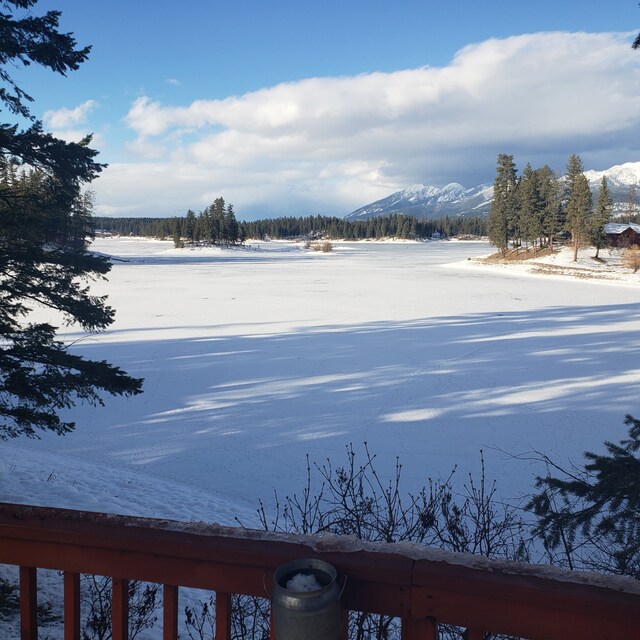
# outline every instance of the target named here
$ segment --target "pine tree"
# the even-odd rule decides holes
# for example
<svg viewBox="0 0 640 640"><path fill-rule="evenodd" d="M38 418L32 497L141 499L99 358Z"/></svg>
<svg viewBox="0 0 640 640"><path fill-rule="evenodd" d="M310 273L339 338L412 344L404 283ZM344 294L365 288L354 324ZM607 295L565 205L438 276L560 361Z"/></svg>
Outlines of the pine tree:
<svg viewBox="0 0 640 640"><path fill-rule="evenodd" d="M3 0L4 13L0 13L0 94L0 104L28 125L24 130L16 123L0 123L0 439L22 435L37 437L39 430L50 430L62 435L75 427L74 422L60 419L58 412L81 400L102 405L102 391L122 396L140 393L142 381L128 376L120 369L104 361L92 361L71 352L64 343L56 339L56 328L49 323L29 323L32 307L42 305L59 312L61 319L90 331L104 329L113 322L114 313L103 297L91 296L87 284L106 275L111 267L107 258L88 252L86 248L91 235L92 195L82 193L82 187L96 177L103 167L95 161L96 152L89 147L90 137L78 143L67 143L44 132L41 122L31 115L28 104L32 99L9 75L7 68L35 63L63 75L77 68L88 56L89 48L78 49L72 35L58 31L60 12L51 11L42 16L15 17L12 12L33 7L38 0Z"/></svg>
<svg viewBox="0 0 640 640"><path fill-rule="evenodd" d="M228 204L224 214L224 218L225 240L227 244L236 244L238 241L238 226L232 204Z"/></svg>
<svg viewBox="0 0 640 640"><path fill-rule="evenodd" d="M533 170L528 162L517 185L518 187L519 229L526 244L536 245L537 241L541 236L543 232L542 225L542 211L543 207L538 180L538 173Z"/></svg>
<svg viewBox="0 0 640 640"><path fill-rule="evenodd" d="M546 237L549 248L553 251L553 246L556 235L564 228L564 213L561 202L560 191L560 184L557 176L548 165L546 165L536 170L540 197L542 234Z"/></svg>
<svg viewBox="0 0 640 640"><path fill-rule="evenodd" d="M596 249L595 258L599 258L599 251L606 241L606 235L604 231L604 227L610 220L612 209L612 201L608 187L607 181L604 175L601 181L595 208L593 212L591 227L592 238L592 242Z"/></svg>
<svg viewBox="0 0 640 640"><path fill-rule="evenodd" d="M225 226L225 221L226 205L225 200L221 197L215 199L212 208L212 226L214 230L215 238L215 242L222 243L226 233ZM269 234L273 236L273 233Z"/></svg>
<svg viewBox="0 0 640 640"><path fill-rule="evenodd" d="M487 229L490 242L499 249L503 256L506 251L514 230L517 211L515 194L517 183L515 166L512 155L499 154L497 161L497 174L494 182L493 197L487 222Z"/></svg>
<svg viewBox="0 0 640 640"><path fill-rule="evenodd" d="M196 237L197 218L195 212L189 209L186 216L184 229L185 228L184 234L188 242L194 242Z"/></svg>
<svg viewBox="0 0 640 640"><path fill-rule="evenodd" d="M633 184L628 186L627 194L625 212L627 218L627 222L630 223L635 219L636 199L636 193L637 185Z"/></svg>
<svg viewBox="0 0 640 640"><path fill-rule="evenodd" d="M590 568L615 572L640 578L640 456L640 421L628 414L624 420L628 428L629 437L617 444L605 440L605 455L586 451L584 468L574 468L566 472L546 459L550 465L562 473L563 477L538 477L536 485L542 491L535 495L527 506L538 518L536 533L542 537L548 549L559 549L570 564L575 561L577 552L581 549L583 559Z"/></svg>
<svg viewBox="0 0 640 640"><path fill-rule="evenodd" d="M566 228L570 231L573 250L573 262L577 261L578 251L581 245L590 239L589 228L589 219L591 215L592 203L592 197L588 182L583 172L582 162L578 155L572 154L569 158L567 166L566 179L567 198L566 207Z"/></svg>

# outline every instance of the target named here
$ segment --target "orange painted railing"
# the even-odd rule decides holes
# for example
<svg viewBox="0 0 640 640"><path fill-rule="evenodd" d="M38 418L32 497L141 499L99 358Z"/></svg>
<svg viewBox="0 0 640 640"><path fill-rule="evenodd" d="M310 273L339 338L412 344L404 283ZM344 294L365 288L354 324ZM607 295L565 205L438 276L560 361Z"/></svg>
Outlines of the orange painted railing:
<svg viewBox="0 0 640 640"><path fill-rule="evenodd" d="M80 573L113 577L112 627L114 640L127 640L128 600L128 579L164 584L162 631L164 640L177 640L180 586L206 589L216 592L216 640L230 638L231 594L263 596L276 567L297 558L314 557L330 562L347 581L341 601L344 609L384 614L400 618L403 640L438 639L438 624L450 624L466 628L467 640L479 640L489 632L543 640L640 638L640 583L629 578L604 577L449 553L408 544L377 544L332 536L295 536L207 525L0 503L0 563L20 566L21 640L37 639L37 567L64 571L64 639L80 639Z"/></svg>

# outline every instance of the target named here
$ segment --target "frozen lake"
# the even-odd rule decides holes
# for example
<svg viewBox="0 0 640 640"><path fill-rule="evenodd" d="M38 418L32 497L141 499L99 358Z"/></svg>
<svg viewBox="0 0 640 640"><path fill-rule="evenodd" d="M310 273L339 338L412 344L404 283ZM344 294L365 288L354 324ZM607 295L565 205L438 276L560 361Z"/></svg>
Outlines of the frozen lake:
<svg viewBox="0 0 640 640"><path fill-rule="evenodd" d="M108 293L117 321L104 335L84 337L69 333L79 351L120 365L132 375L145 377L145 394L131 399L108 399L104 408L78 407L71 412L79 426L66 437L44 435L41 441L18 440L2 443L0 500L232 523L235 514L250 522L259 497L270 503L274 488L284 495L300 489L306 473L305 453L319 463L330 457L334 465L343 464L348 443L360 451L365 440L386 474L400 457L407 489L416 490L429 477L447 476L456 464L460 483L480 468L479 450L483 448L489 476L497 479L500 494L514 499L532 489L535 467L511 456L536 449L563 461L625 435L624 413L640 413L640 330L637 286L469 269L458 262L492 251L488 244L459 242L337 244L331 254L309 253L290 243L263 243L248 251L172 250L172 243L126 239L98 239L94 248L117 257L108 281L95 286L95 293Z"/></svg>

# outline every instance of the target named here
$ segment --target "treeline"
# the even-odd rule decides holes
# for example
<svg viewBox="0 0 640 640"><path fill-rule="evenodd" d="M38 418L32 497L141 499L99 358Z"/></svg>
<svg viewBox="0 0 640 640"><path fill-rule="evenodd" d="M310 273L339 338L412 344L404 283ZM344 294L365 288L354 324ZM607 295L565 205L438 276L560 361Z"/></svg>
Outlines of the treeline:
<svg viewBox="0 0 640 640"><path fill-rule="evenodd" d="M547 166L534 169L528 163L519 178L512 155L500 154L497 160L497 170L493 190L493 198L487 222L488 239L504 254L511 247L552 247L556 239L570 239L576 261L579 247L590 244L596 247L596 258L600 249L606 242L604 227L611 218L612 202L606 179L602 178L595 205L580 157L574 154L568 158L566 177L560 178Z"/></svg>
<svg viewBox="0 0 640 640"><path fill-rule="evenodd" d="M96 232L116 235L145 237L161 239L172 238L176 228L182 218L177 217L163 218L154 218L150 217L140 218L104 217L94 216L93 221Z"/></svg>
<svg viewBox="0 0 640 640"><path fill-rule="evenodd" d="M318 215L302 217L285 217L260 220L242 223L247 238L261 238L288 239L300 237L354 240L379 239L390 237L405 239L425 239L437 235L444 237L463 235L486 236L486 220L478 217L466 217L446 218L435 220L420 220L412 216L398 215L370 218L363 220L353 220Z"/></svg>
<svg viewBox="0 0 640 640"><path fill-rule="evenodd" d="M397 215L352 221L330 216L283 217L243 222L236 222L232 205L228 205L220 198L198 215L190 210L185 217L159 218L113 218L95 217L96 231L122 235L129 235L164 239L173 238L175 243L199 243L232 244L243 242L246 238L263 239L269 238L276 239L313 238L360 240L393 237L405 239L423 239L435 237L470 236L484 236L487 232L486 219L481 217L447 217L435 220L419 220L411 216Z"/></svg>

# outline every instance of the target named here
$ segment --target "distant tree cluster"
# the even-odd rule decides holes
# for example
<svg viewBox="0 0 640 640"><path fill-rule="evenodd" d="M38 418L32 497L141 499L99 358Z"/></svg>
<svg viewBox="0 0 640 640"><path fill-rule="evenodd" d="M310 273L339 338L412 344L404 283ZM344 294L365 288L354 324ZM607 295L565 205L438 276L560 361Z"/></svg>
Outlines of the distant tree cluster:
<svg viewBox="0 0 640 640"><path fill-rule="evenodd" d="M127 235L163 239L172 238L176 246L195 244L231 245L244 242L244 229L236 220L233 205L225 203L224 198L217 198L213 203L198 214L190 209L184 217L156 218L117 218L95 217L96 231L110 233L118 235Z"/></svg>
<svg viewBox="0 0 640 640"><path fill-rule="evenodd" d="M160 239L172 238L177 225L182 218L177 217L159 218L152 217L138 218L108 217L103 217L95 216L93 219L97 233L107 233L115 235L144 237Z"/></svg>
<svg viewBox="0 0 640 640"><path fill-rule="evenodd" d="M189 210L186 217L158 218L95 218L98 231L122 235L130 235L163 239L168 238L196 243L212 242L216 244L234 244L252 238L292 239L296 238L361 240L394 237L404 239L420 239L431 238L435 235L445 238L455 236L485 236L487 232L486 219L481 217L449 217L433 220L420 220L412 216L397 215L352 221L330 216L283 217L236 223L231 205L225 207L223 199L219 199L199 215ZM229 239L237 233L236 241ZM224 208L227 217L221 212Z"/></svg>
<svg viewBox="0 0 640 640"><path fill-rule="evenodd" d="M581 159L575 154L569 157L565 179L560 179L547 165L533 170L529 163L519 178L512 155L500 154L497 160L497 171L493 189L493 198L487 224L489 240L504 254L511 247L552 247L555 240L560 237L570 239L575 262L580 247L590 243L596 247L596 256L606 240L604 228L611 216L612 202L606 179L602 179L595 207L588 182L584 174Z"/></svg>
<svg viewBox="0 0 640 640"><path fill-rule="evenodd" d="M188 211L186 217L177 219L173 232L174 243L179 246L184 242L191 244L231 245L244 242L244 231L237 222L232 204L226 204L223 198L217 198L212 205L207 207L197 215L192 210Z"/></svg>
<svg viewBox="0 0 640 640"><path fill-rule="evenodd" d="M486 234L485 220L478 217L445 218L437 220L420 220L412 216L398 214L392 216L378 217L352 221L340 218L324 216L286 217L260 220L242 223L247 238L261 238L288 239L301 237L354 240L379 239L390 237L405 239L421 239L430 238L435 234L445 237L460 235L468 235L481 236Z"/></svg>

